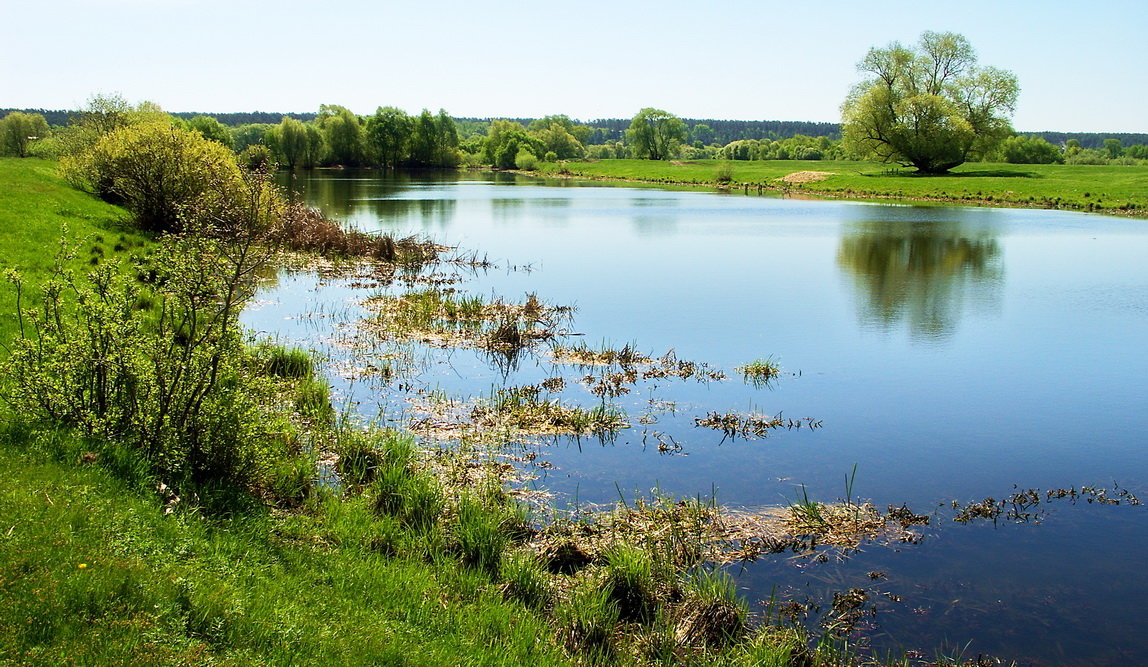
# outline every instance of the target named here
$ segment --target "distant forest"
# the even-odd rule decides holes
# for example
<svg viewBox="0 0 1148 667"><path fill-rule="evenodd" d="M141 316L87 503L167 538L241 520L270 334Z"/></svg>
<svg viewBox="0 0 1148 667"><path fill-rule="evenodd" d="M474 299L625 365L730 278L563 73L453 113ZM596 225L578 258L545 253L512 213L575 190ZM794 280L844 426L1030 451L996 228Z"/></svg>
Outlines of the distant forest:
<svg viewBox="0 0 1148 667"><path fill-rule="evenodd" d="M705 125L712 129L712 139L707 143L723 145L739 140L786 139L798 134L814 137L840 138L841 130L839 123L792 121L767 121L700 119L683 119L693 135L694 126ZM1070 139L1077 139L1083 148L1103 149L1105 139L1120 139L1123 145L1148 144L1148 133L1081 133L1048 131L1020 132L1025 135L1036 135L1055 145L1062 145ZM314 119L317 113L281 113L256 111L227 113L193 112L170 112L173 116L188 119L198 116L210 116L227 126L238 126L248 124L276 124L285 116L306 122ZM578 123L593 128L586 143L597 144L623 140L625 131L630 125L631 119L599 119ZM35 109L0 109L0 118L13 111L42 114L51 126L64 126L76 111ZM467 127L485 126L492 118L455 117L465 138ZM507 119L528 126L534 118L511 118Z"/></svg>

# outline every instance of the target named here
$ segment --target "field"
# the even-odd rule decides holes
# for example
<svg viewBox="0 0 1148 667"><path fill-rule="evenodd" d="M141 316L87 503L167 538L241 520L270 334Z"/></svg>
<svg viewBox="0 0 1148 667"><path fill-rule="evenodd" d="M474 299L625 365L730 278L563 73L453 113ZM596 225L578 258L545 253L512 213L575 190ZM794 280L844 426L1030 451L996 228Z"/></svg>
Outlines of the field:
<svg viewBox="0 0 1148 667"><path fill-rule="evenodd" d="M1045 208L1099 212L1148 217L1148 168L1137 166L1028 165L968 163L943 176L920 176L909 170L871 162L835 161L693 161L603 160L543 164L540 174L563 175L583 178L688 185L705 185L750 192L761 190L851 199L879 199L903 201L928 201L983 205ZM821 172L811 180L788 183L781 178L801 172Z"/></svg>

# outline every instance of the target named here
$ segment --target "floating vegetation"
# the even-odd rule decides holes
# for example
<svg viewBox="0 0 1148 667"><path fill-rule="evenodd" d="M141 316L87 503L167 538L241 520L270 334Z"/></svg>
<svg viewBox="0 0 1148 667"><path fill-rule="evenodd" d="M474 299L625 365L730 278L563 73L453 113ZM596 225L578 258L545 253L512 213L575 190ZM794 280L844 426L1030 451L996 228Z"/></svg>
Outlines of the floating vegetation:
<svg viewBox="0 0 1148 667"><path fill-rule="evenodd" d="M1019 490L1001 500L989 497L981 501L964 504L954 500L950 505L958 511L953 520L960 523L969 523L976 520L989 520L995 523L1003 517L1003 520L1018 523L1041 523L1047 514L1040 505L1057 500L1068 500L1075 504L1079 499L1089 504L1118 505L1140 505L1140 500L1130 491L1115 484L1111 492L1107 489L1090 486L1082 486L1078 491L1076 488L1048 490L1043 493L1036 489Z"/></svg>
<svg viewBox="0 0 1148 667"><path fill-rule="evenodd" d="M735 371L739 373L747 383L751 384L756 388L770 386L771 382L778 377L781 371L779 366L772 356L764 359L758 359L748 364L736 368Z"/></svg>
<svg viewBox="0 0 1148 667"><path fill-rule="evenodd" d="M737 438L767 437L770 431L778 429L799 429L804 427L813 430L822 426L822 421L807 417L798 419L784 418L780 414L773 416L765 416L754 413L746 415L730 412L722 414L712 410L707 416L700 418L695 418L695 425L722 431L725 438Z"/></svg>
<svg viewBox="0 0 1148 667"><path fill-rule="evenodd" d="M520 304L508 303L500 299L485 301L479 296L459 293L452 289L429 288L407 292L400 295L380 295L366 300L363 305L375 315L366 324L368 329L382 336L404 340L414 340L436 347L472 347L505 354L517 352L537 341L549 340L561 332L558 327L573 313L570 307L545 305L532 293Z"/></svg>
<svg viewBox="0 0 1148 667"><path fill-rule="evenodd" d="M473 407L470 416L474 424L482 428L503 430L512 429L521 433L550 435L557 434L586 435L613 432L628 426L623 412L612 405L603 404L589 408L564 404L557 400L541 397L541 387L536 385L498 389L488 401L484 401Z"/></svg>
<svg viewBox="0 0 1148 667"><path fill-rule="evenodd" d="M631 366L652 363L650 358L638 352L632 344L627 344L619 350L615 350L605 347L601 349L595 349L582 342L569 346L555 345L550 352L557 362L585 366L605 366L612 365Z"/></svg>
<svg viewBox="0 0 1148 667"><path fill-rule="evenodd" d="M685 380L692 379L702 383L726 380L727 376L724 372L709 365L710 364L677 359L675 352L671 349L650 368L646 369L642 374L643 379L677 378Z"/></svg>
<svg viewBox="0 0 1148 667"><path fill-rule="evenodd" d="M540 384L541 388L546 391L552 393L560 392L565 388L566 380L561 376L553 376L544 379Z"/></svg>

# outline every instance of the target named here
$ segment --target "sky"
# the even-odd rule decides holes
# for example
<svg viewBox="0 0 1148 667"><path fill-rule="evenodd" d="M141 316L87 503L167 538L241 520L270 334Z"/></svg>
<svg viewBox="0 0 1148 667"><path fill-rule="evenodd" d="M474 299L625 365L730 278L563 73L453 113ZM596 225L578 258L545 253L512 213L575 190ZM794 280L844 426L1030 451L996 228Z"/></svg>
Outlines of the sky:
<svg viewBox="0 0 1148 667"><path fill-rule="evenodd" d="M860 76L855 65L871 47L915 43L923 31L956 32L968 37L982 64L1014 71L1022 87L1012 125L1019 131L1148 132L1148 3L1143 0L965 0L961 2L797 0L727 0L723 2L592 0L559 3L523 2L345 0L341 2L241 0L55 0L51 5L23 2L7 6L0 52L0 108L77 109L95 94L118 93L131 102L151 100L169 111L234 112L238 111L313 112L322 104L339 104L365 115L384 105L412 111L443 108L456 117L534 117L560 113L582 120L631 117L643 107L656 107L686 118L838 122L840 104Z"/></svg>

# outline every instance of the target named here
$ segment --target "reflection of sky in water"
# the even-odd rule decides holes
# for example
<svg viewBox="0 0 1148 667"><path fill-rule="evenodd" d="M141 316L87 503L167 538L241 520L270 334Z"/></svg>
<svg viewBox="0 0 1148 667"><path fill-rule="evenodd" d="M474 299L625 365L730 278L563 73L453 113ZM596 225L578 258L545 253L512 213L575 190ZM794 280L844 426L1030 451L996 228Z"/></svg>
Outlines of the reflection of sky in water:
<svg viewBox="0 0 1148 667"><path fill-rule="evenodd" d="M558 441L541 453L557 467L538 483L580 501L613 502L619 493L652 489L690 496L717 490L719 502L735 505L777 504L792 500L796 483L804 483L812 497L829 500L844 493L843 476L857 463L856 493L876 501L926 509L947 500L1006 496L1014 488L1120 484L1142 493L1148 486L1143 340L1148 339L1148 226L1138 221L1043 211L872 205L546 183L505 175L493 184L482 174L381 180L346 172L297 181L308 202L361 228L422 235L534 271L490 270L459 286L468 292L517 299L532 291L548 302L576 305L574 328L589 344L634 342L641 351L712 363L725 370L772 354L788 373L771 389L753 389L736 379L714 384L671 382L640 386L616 401L636 419L651 398L676 402L678 413L661 415L655 427L624 430L613 443ZM977 628L977 612L996 591L1014 591L1019 574L1006 567L994 578L993 559L1023 558L1031 575L1022 579L1054 601L1113 610L1133 592L1148 594L1148 580L1140 568L1109 568L1076 535L1106 536L1114 564L1145 545L1142 514L1058 508L1043 526L990 531L941 524L934 539L904 555L881 549L844 566L844 579L882 567L944 598L952 586L968 588L965 624ZM461 396L487 395L504 378L471 351L415 353L428 367L419 382ZM824 420L820 431L781 431L764 440L723 442L718 434L693 427L693 418L711 410L750 411ZM317 337L315 322L280 320L284 306L305 311L331 297L298 278L270 296L280 304L248 313L254 327L304 339ZM1086 631L1060 616L1028 644L980 629L971 651L1042 651L1040 637ZM900 625L890 636L938 637L925 614L889 613ZM519 385L569 370L528 358L507 381ZM768 595L769 582L789 579L764 563L743 574L755 592ZM685 455L660 456L650 431L672 435ZM1089 583L1101 573L1121 577L1124 595ZM379 392L362 383L349 390L367 407L379 402ZM1098 633L1093 646L1127 642L1115 623L1110 634ZM589 405L596 399L575 383L563 396ZM1087 564L1075 576L1056 565L1064 558ZM394 415L405 401L391 389L384 402ZM1102 659L1073 638L1071 655ZM1019 589L1007 609L1028 609ZM335 302L354 301L353 291L335 291Z"/></svg>

